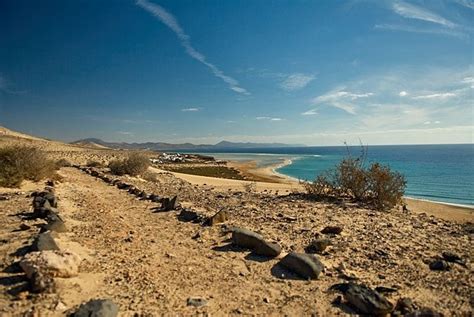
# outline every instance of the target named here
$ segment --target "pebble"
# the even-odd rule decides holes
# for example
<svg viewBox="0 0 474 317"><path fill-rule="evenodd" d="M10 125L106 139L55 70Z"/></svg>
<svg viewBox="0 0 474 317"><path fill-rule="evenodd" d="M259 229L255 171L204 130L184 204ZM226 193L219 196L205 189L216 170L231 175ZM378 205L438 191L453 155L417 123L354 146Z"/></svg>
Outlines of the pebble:
<svg viewBox="0 0 474 317"><path fill-rule="evenodd" d="M207 305L208 302L205 299L197 297L191 297L187 299L187 305L190 306L199 307Z"/></svg>

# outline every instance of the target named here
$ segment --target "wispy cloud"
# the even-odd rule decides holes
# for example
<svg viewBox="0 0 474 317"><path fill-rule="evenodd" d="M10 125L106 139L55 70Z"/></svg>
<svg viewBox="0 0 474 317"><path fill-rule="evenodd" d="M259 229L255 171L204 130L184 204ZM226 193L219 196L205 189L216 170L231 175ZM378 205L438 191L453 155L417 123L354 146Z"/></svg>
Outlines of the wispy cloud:
<svg viewBox="0 0 474 317"><path fill-rule="evenodd" d="M406 18L420 20L437 24L450 28L454 28L458 25L439 15L424 8L411 4L401 1L395 1L392 5L392 10L399 15Z"/></svg>
<svg viewBox="0 0 474 317"><path fill-rule="evenodd" d="M412 97L412 99L416 100L431 99L443 99L456 96L456 94L451 92L448 92L444 93L436 93L425 95L421 95Z"/></svg>
<svg viewBox="0 0 474 317"><path fill-rule="evenodd" d="M348 113L352 114L356 114L356 105L353 103L358 99L363 98L367 98L374 95L374 94L370 92L366 93L354 93L344 90L344 88L340 88L328 92L324 94L312 99L311 103L315 105L327 105L343 110ZM317 110L315 109L308 111L306 115L312 114L311 112Z"/></svg>
<svg viewBox="0 0 474 317"><path fill-rule="evenodd" d="M286 78L280 85L281 88L287 91L292 91L299 90L305 87L312 81L315 79L315 76L310 74L296 73L294 74L288 75Z"/></svg>
<svg viewBox="0 0 474 317"><path fill-rule="evenodd" d="M192 107L194 108L184 108L180 110L183 112L197 112L201 110L202 109L198 108Z"/></svg>
<svg viewBox="0 0 474 317"><path fill-rule="evenodd" d="M274 117L262 116L260 116L255 118L255 119L258 120L277 121L283 121L283 119L282 118Z"/></svg>
<svg viewBox="0 0 474 317"><path fill-rule="evenodd" d="M301 115L307 116L316 115L318 114L317 109L312 109L310 110L309 110L305 112L301 113Z"/></svg>
<svg viewBox="0 0 474 317"><path fill-rule="evenodd" d="M382 24L376 24L374 27L375 29L393 31L397 31L417 33L427 34L442 35L451 36L456 37L462 39L467 39L467 34L452 29L432 28L422 28L406 25Z"/></svg>
<svg viewBox="0 0 474 317"><path fill-rule="evenodd" d="M474 9L474 1L470 0L455 0L456 4L457 2L458 4L470 9Z"/></svg>
<svg viewBox="0 0 474 317"><path fill-rule="evenodd" d="M168 12L162 7L146 0L138 0L137 5L144 9L160 20L164 24L172 30L176 35L189 56L198 61L209 68L214 75L219 78L227 84L231 90L241 94L247 95L251 94L248 91L240 86L237 80L229 76L225 75L223 71L213 64L207 61L206 57L191 45L190 37L184 31L177 20L172 14Z"/></svg>
<svg viewBox="0 0 474 317"><path fill-rule="evenodd" d="M400 91L399 94L400 97L404 97L408 95L409 94L405 91Z"/></svg>
<svg viewBox="0 0 474 317"><path fill-rule="evenodd" d="M127 131L117 131L117 134L123 135L127 135L130 136L135 135L131 132Z"/></svg>

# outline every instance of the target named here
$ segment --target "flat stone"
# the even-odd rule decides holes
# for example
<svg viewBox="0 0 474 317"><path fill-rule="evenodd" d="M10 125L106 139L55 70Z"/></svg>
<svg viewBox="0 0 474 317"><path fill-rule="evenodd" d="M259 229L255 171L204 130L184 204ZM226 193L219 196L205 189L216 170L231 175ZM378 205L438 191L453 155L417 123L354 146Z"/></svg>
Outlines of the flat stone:
<svg viewBox="0 0 474 317"><path fill-rule="evenodd" d="M242 228L234 228L232 231L232 243L240 247L251 249L253 249L259 245L265 242L262 236L261 235L249 230Z"/></svg>
<svg viewBox="0 0 474 317"><path fill-rule="evenodd" d="M321 232L321 233L326 234L340 234L343 230L344 229L340 226L326 226Z"/></svg>
<svg viewBox="0 0 474 317"><path fill-rule="evenodd" d="M33 242L32 247L33 250L36 251L58 250L59 250L59 248L56 243L54 239L49 232L43 232L45 233L40 233L35 239Z"/></svg>
<svg viewBox="0 0 474 317"><path fill-rule="evenodd" d="M71 315L74 317L114 317L118 315L119 309L118 305L110 300L106 299L95 299L97 300L92 300L86 303L81 304L81 305L76 312Z"/></svg>
<svg viewBox="0 0 474 317"><path fill-rule="evenodd" d="M368 287L364 285L349 283L346 290L343 293L345 298L353 307L357 309L359 314L376 315L385 315L391 312L394 307L392 303L388 301L385 297Z"/></svg>
<svg viewBox="0 0 474 317"><path fill-rule="evenodd" d="M259 242L254 248L253 251L255 254L264 256L269 257L277 257L281 252L281 247L279 244L265 241L261 241L263 242Z"/></svg>
<svg viewBox="0 0 474 317"><path fill-rule="evenodd" d="M185 208L184 210L183 208L178 216L178 219L181 221L187 222L194 221L198 220L199 216L198 213L192 210L188 209Z"/></svg>
<svg viewBox="0 0 474 317"><path fill-rule="evenodd" d="M308 254L301 253L291 252L284 257L279 263L286 268L291 271L306 279L317 279L320 274L324 270L324 266L319 260L316 256Z"/></svg>

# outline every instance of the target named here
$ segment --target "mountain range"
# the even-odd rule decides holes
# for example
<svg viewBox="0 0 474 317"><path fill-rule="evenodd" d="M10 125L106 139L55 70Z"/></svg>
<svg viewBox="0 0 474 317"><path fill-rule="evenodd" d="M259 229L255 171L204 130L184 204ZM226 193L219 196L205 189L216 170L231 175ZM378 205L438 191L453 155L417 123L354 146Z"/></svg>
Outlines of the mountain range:
<svg viewBox="0 0 474 317"><path fill-rule="evenodd" d="M198 144L186 143L176 144L161 142L128 143L124 142L109 142L96 138L87 138L70 143L84 146L105 147L115 149L143 149L163 151L190 150L212 150L235 149L271 148L305 146L303 145L293 145L281 143L262 143L240 142L236 142L222 141L216 144Z"/></svg>

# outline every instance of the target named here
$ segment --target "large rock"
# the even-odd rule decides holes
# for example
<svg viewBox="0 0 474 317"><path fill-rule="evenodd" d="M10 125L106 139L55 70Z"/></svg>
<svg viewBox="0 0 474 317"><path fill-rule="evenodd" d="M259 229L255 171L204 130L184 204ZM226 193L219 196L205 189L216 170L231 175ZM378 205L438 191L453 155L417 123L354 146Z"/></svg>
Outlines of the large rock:
<svg viewBox="0 0 474 317"><path fill-rule="evenodd" d="M281 252L281 247L279 244L265 241L261 241L254 247L253 251L255 254L264 256L269 257L277 257Z"/></svg>
<svg viewBox="0 0 474 317"><path fill-rule="evenodd" d="M262 236L261 235L249 230L242 228L234 228L232 231L232 243L240 247L251 249L253 249L259 245L260 245L265 242Z"/></svg>
<svg viewBox="0 0 474 317"><path fill-rule="evenodd" d="M76 312L70 316L77 317L113 317L117 316L119 311L119 307L115 303L110 300L102 299L98 299L96 300L92 300L88 302L81 305Z"/></svg>
<svg viewBox="0 0 474 317"><path fill-rule="evenodd" d="M35 251L44 251L55 250L59 250L59 248L56 243L54 239L49 232L43 232L45 233L40 233L35 239L33 242L32 246L32 250Z"/></svg>
<svg viewBox="0 0 474 317"><path fill-rule="evenodd" d="M306 279L317 279L320 274L324 269L324 266L315 255L291 252L284 257L279 263L286 268L291 271Z"/></svg>
<svg viewBox="0 0 474 317"><path fill-rule="evenodd" d="M344 297L350 305L356 309L358 313L366 315L380 315L384 316L390 313L394 308L393 304L387 300L384 296L364 285L351 283L344 284L339 284L339 290L343 292Z"/></svg>
<svg viewBox="0 0 474 317"><path fill-rule="evenodd" d="M28 253L20 262L20 266L24 271L29 279L32 279L37 273L46 277L73 277L78 275L79 266L81 259L79 256L67 250L63 251L53 250L55 251L41 251Z"/></svg>

